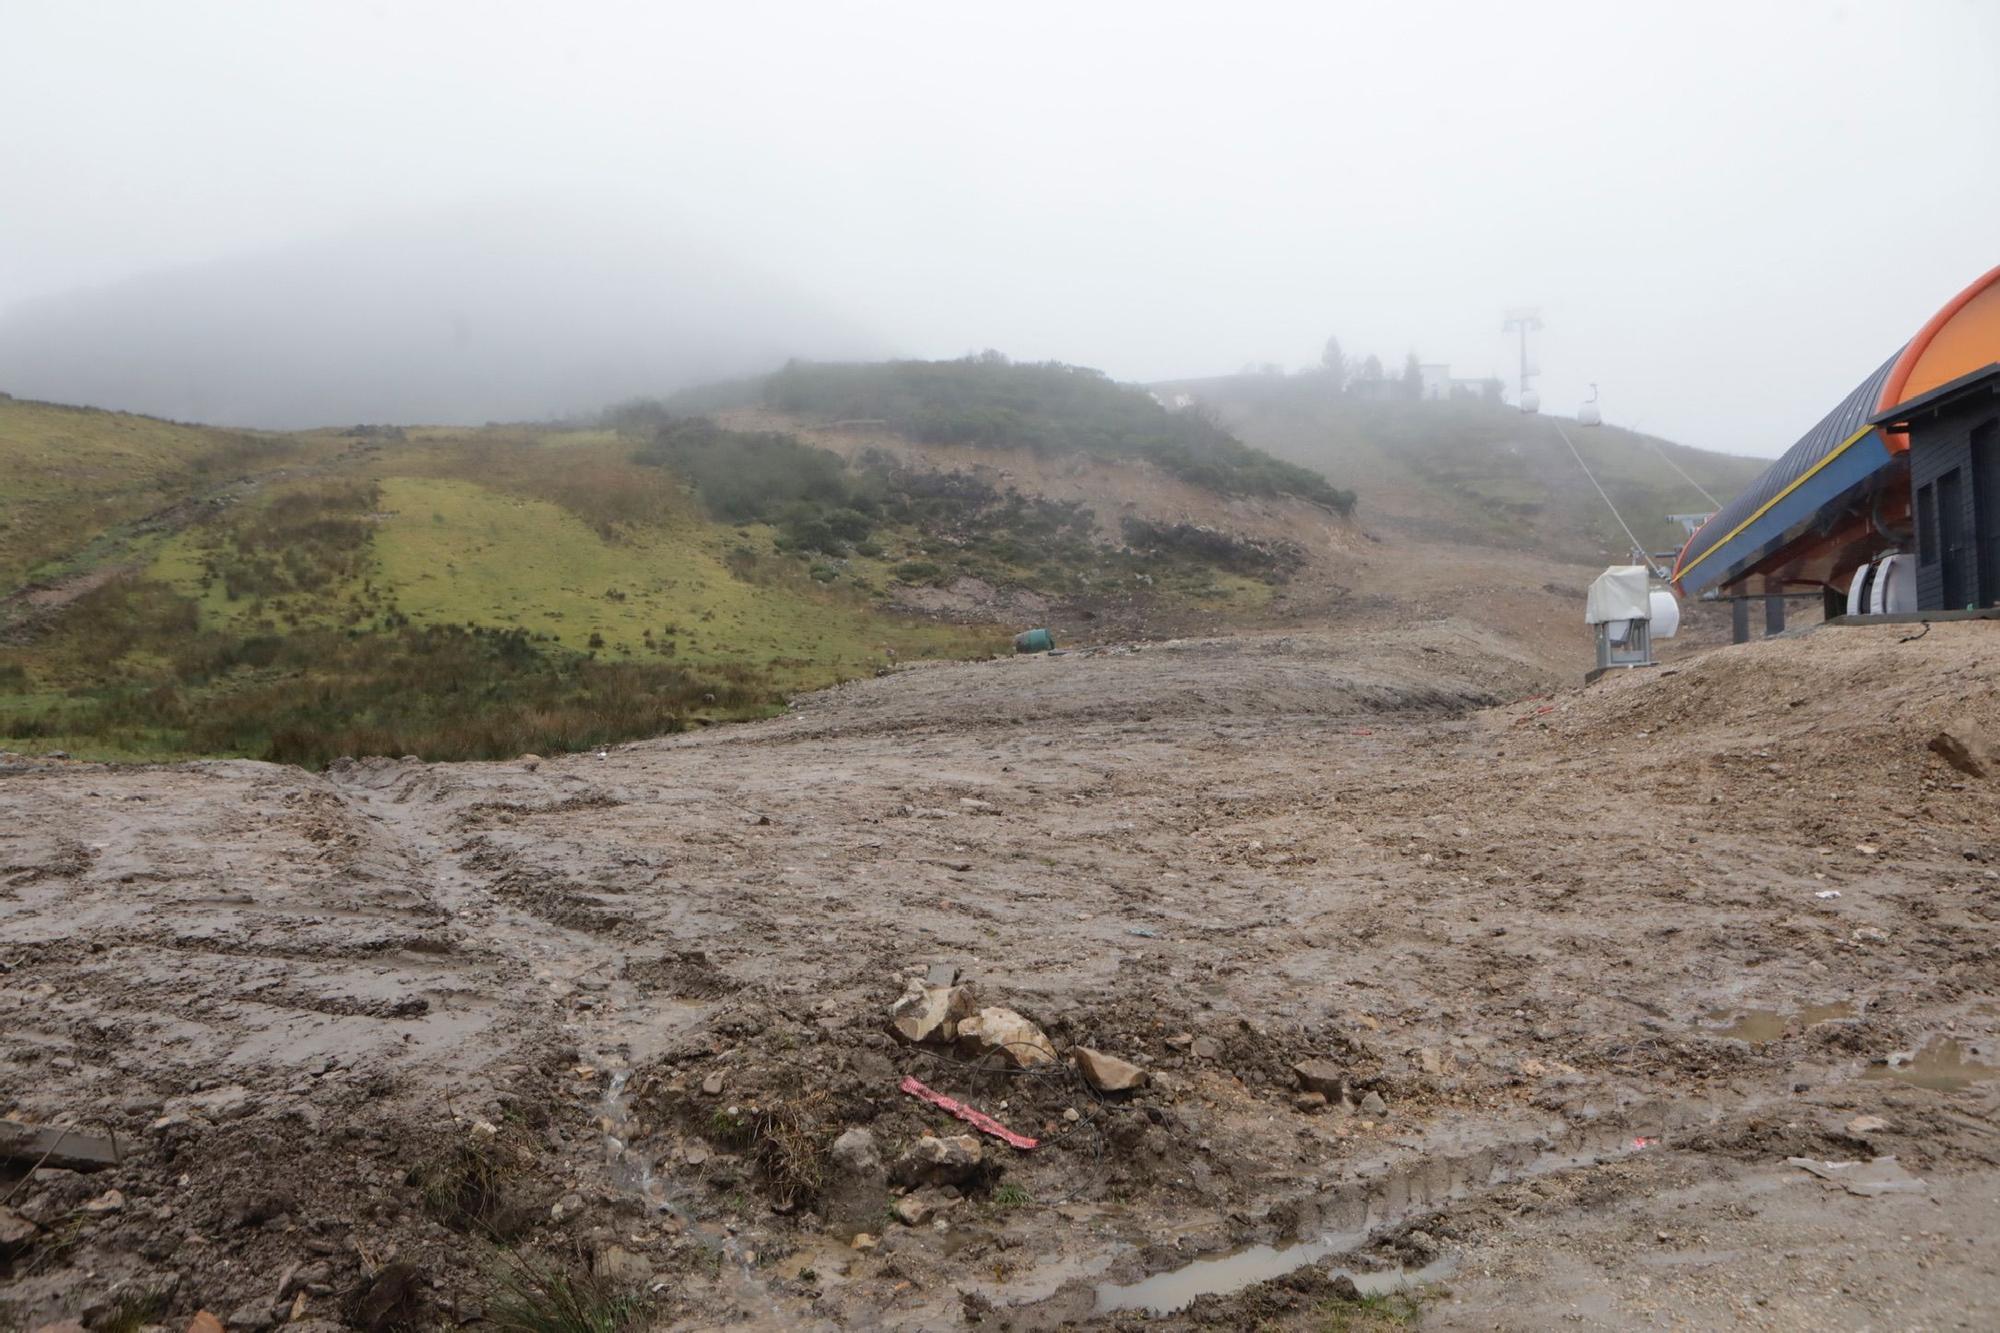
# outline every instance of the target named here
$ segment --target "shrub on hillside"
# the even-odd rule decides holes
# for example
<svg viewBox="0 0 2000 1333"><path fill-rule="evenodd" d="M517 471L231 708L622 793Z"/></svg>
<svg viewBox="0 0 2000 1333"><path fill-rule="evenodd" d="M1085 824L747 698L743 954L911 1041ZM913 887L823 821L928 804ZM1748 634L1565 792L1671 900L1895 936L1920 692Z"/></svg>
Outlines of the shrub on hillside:
<svg viewBox="0 0 2000 1333"><path fill-rule="evenodd" d="M1170 412L1144 390L1117 384L1098 371L1056 363L1013 364L995 353L953 361L852 364L791 363L762 382L764 404L781 411L837 419L879 420L911 438L928 443L1023 447L1042 452L1073 452L1108 458L1144 458L1190 483L1228 495L1297 495L1345 514L1353 509L1354 493L1334 487L1321 474L1279 460L1241 443L1202 412Z"/></svg>
<svg viewBox="0 0 2000 1333"><path fill-rule="evenodd" d="M836 453L806 445L782 433L730 431L704 419L667 417L653 426L650 440L633 455L636 462L670 469L691 483L698 499L713 518L726 522L769 522L781 528L780 544L787 549L843 554L872 530L876 497Z"/></svg>
<svg viewBox="0 0 2000 1333"><path fill-rule="evenodd" d="M379 486L371 479L305 482L280 489L246 514L235 518L227 539L209 546L203 554L204 581L220 583L228 600L265 599L315 591L364 575L372 529L370 517L380 503Z"/></svg>
<svg viewBox="0 0 2000 1333"><path fill-rule="evenodd" d="M240 639L212 631L186 634L175 657L157 671L129 670L57 707L0 719L0 736L88 738L124 748L244 755L318 768L339 755L416 754L429 759L497 759L532 751L569 751L678 730L695 711L739 716L775 705L776 696L744 670L721 668L702 674L660 663L600 661L536 641L525 631L436 626L367 634L328 630ZM98 617L123 609L126 643L162 628L150 608L176 599L159 585L134 582L103 598Z"/></svg>
<svg viewBox="0 0 2000 1333"><path fill-rule="evenodd" d="M1125 517L1121 527L1127 544L1134 549L1151 555L1169 555L1248 576L1279 582L1304 564L1304 553L1293 543L1258 541L1206 526L1184 523L1158 523L1135 517Z"/></svg>

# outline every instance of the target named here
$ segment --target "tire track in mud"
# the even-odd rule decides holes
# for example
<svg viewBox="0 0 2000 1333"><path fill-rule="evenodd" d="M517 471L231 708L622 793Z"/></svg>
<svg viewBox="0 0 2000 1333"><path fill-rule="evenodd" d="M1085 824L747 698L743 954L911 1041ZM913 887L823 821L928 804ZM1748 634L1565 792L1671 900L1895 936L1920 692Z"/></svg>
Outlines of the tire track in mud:
<svg viewBox="0 0 2000 1333"><path fill-rule="evenodd" d="M598 911L594 895L488 836L496 824L616 808L622 802L600 790L554 799L470 799L477 793L432 769L385 774L386 763L344 769L357 810L389 831L416 873L426 877L442 903L479 938L482 947L522 964L540 987L563 1046L580 1054L585 1082L566 1099L568 1116L592 1122L597 1133L566 1165L579 1178L599 1177L614 1194L676 1224L682 1239L714 1257L714 1300L730 1311L727 1327L751 1330L834 1330L839 1324L811 1315L809 1304L766 1278L734 1231L698 1217L683 1187L656 1171L652 1156L630 1142L641 1129L626 1090L633 1068L739 988L700 953L654 947L635 955L629 946L646 934L632 919Z"/></svg>
<svg viewBox="0 0 2000 1333"><path fill-rule="evenodd" d="M1664 1182L1705 1184L1690 1226L1723 1227L1731 1187L1787 1158L1893 1153L1933 1182L1980 1181L1997 1156L1989 1093L1916 1088L1866 1064L1947 1034L1978 1060L1991 1033L1993 792L1921 770L1921 743L1864 764L1826 739L1839 721L1776 704L1753 740L1729 721L1646 746L1656 718L1618 712L1626 685L1483 714L1355 711L1381 701L1330 684L1363 649L1345 643L1315 666L1285 652L1177 650L906 672L805 699L792 719L535 763L435 766L371 759L317 778L253 765L142 771L53 769L14 789L73 849L37 829L0 842L7 865L52 872L7 891L9 985L49 986L32 1034L0 1037L50 1073L34 1111L105 1089L90 1061L120 1045L172 1097L245 1047L274 1109L320 1041L350 1043L371 1062L333 1122L363 1177L333 1201L371 1251L399 1242L461 1280L421 1219L382 1217L417 1149L469 1131L455 1111L501 1119L500 1142L533 1158L546 1245L592 1260L614 1245L672 1279L660 1317L685 1328L756 1318L887 1328L1128 1319L1099 1296L1249 1245L1307 1244L1317 1265L1468 1261L1540 1220L1586 1229ZM821 1093L891 1154L920 1135L956 1129L896 1089L908 1073L1048 1139L1049 1149L1000 1159L1012 1205L987 1181L951 1202L945 1231L883 1222L878 1250L854 1252L804 1212L776 1213L717 1112ZM1145 1065L1152 1083L1120 1100L994 1076L888 1041L882 1020L908 977L955 965L1066 1048L1090 1043ZM1307 1056L1340 1064L1347 1094L1338 1105L1301 1105L1292 1067ZM1256 1325L1268 1291L1247 1290L1163 1322ZM1649 1273L1652 1226L1617 1239L1615 1277ZM1431 665L1419 634L1367 670L1388 677ZM141 1030L149 1005L189 1033L179 1048ZM233 1257L248 1271L286 1242L260 1234ZM1833 775L1836 804L1792 778L1793 765ZM1769 1037L1739 1038L1721 1012L1762 1015ZM376 1005L421 995L432 1010L398 1020ZM1500 693L1471 666L1447 660L1445 675ZM1005 706L1023 688L1041 692L1041 714ZM1853 1016L1807 1022L1803 1013L1837 1003ZM392 1058L367 1033L413 1039ZM1861 1114L1891 1127L1849 1134Z"/></svg>

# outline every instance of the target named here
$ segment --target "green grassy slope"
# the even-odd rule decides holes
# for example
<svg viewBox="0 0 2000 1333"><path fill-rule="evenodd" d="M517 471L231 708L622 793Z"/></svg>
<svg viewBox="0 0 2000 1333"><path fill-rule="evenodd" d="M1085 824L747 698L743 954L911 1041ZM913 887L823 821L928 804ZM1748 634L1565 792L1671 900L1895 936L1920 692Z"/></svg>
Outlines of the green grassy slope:
<svg viewBox="0 0 2000 1333"><path fill-rule="evenodd" d="M1242 439L1292 462L1361 481L1358 512L1365 522L1396 524L1440 538L1528 551L1588 563L1624 556L1628 543L1557 433L1564 430L1642 542L1658 552L1679 547L1685 534L1664 515L1708 510L1712 505L1673 465L1724 502L1768 465L1768 461L1707 452L1608 426L1594 428L1475 401L1423 402L1370 400L1330 394L1317 376L1247 376L1188 382L1170 387L1192 393Z"/></svg>
<svg viewBox="0 0 2000 1333"><path fill-rule="evenodd" d="M688 668L761 667L777 686L817 684L879 667L892 647L898 656L923 657L993 646L993 637L874 614L851 589L818 582L800 562L761 558L731 569L731 552L769 549L769 531L729 529L684 512L606 540L577 514L552 503L506 495L466 480L392 477L383 484L384 518L376 532L374 570L379 581L396 589L400 611L420 624L471 623L520 626L611 660L671 659Z"/></svg>
<svg viewBox="0 0 2000 1333"><path fill-rule="evenodd" d="M104 556L148 514L243 476L297 462L304 451L293 441L111 412L0 398L0 597L27 582L60 577L87 560L93 546Z"/></svg>
<svg viewBox="0 0 2000 1333"><path fill-rule="evenodd" d="M15 527L14 570L77 576L14 620L0 644L0 747L124 759L222 753L319 765L341 754L393 753L457 759L577 748L781 708L786 693L869 673L894 660L981 655L1007 648L1006 631L900 611L891 590L974 574L1065 598L1113 585L1168 606L1254 605L1292 568L1296 551L1172 527L1127 534L1128 547L1098 545L1088 510L996 491L988 483L847 460L781 435L744 435L651 410L623 413L616 428L492 427L243 437L121 416L7 403L19 448L9 464L39 506ZM1215 453L1236 468L1287 476L1284 466L1234 444Z"/></svg>
<svg viewBox="0 0 2000 1333"><path fill-rule="evenodd" d="M499 757L536 749L576 749L708 719L761 715L780 707L785 692L863 674L891 659L975 655L1005 646L997 631L894 616L848 579L815 577L812 562L775 553L769 529L713 522L671 472L631 462L632 442L607 432L415 431L410 438L335 451L318 466L271 473L148 546L137 568L83 594L26 641L0 649L0 745L123 759L215 752L319 763L343 753L413 752L436 757ZM332 436L293 437L296 450L326 456Z"/></svg>

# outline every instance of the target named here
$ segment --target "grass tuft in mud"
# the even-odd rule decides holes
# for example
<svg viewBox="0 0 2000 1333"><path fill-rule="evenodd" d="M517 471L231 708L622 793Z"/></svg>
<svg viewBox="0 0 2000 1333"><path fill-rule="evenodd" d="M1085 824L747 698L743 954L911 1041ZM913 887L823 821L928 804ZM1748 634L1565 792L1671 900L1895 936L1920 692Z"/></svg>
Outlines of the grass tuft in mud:
<svg viewBox="0 0 2000 1333"><path fill-rule="evenodd" d="M1351 1300L1338 1298L1322 1303L1318 1309L1319 1322L1314 1326L1324 1333L1377 1333L1381 1330L1400 1329L1415 1325L1421 1314L1420 1294L1405 1291L1360 1294Z"/></svg>
<svg viewBox="0 0 2000 1333"><path fill-rule="evenodd" d="M712 1142L747 1156L755 1166L764 1193L778 1207L785 1210L814 1201L826 1186L830 1162L829 1144L838 1127L832 1096L822 1088L781 1100L762 1108L734 1108L714 1111L707 1120L706 1135Z"/></svg>
<svg viewBox="0 0 2000 1333"><path fill-rule="evenodd" d="M427 1211L447 1226L461 1232L483 1236L497 1244L506 1245L528 1230L533 1216L527 1208L513 1200L497 1154L481 1146L464 1142L440 1157L428 1161L409 1172L408 1181L420 1191Z"/></svg>
<svg viewBox="0 0 2000 1333"><path fill-rule="evenodd" d="M523 1262L505 1276L487 1309L487 1321L501 1333L624 1333L641 1325L645 1299L639 1292L601 1278L556 1267L545 1267Z"/></svg>
<svg viewBox="0 0 2000 1333"><path fill-rule="evenodd" d="M169 1299L163 1292L143 1291L123 1295L93 1325L94 1333L136 1333L145 1326L161 1322L169 1307Z"/></svg>
<svg viewBox="0 0 2000 1333"><path fill-rule="evenodd" d="M828 1147L835 1127L831 1096L825 1090L816 1090L778 1103L754 1115L752 1153L769 1199L781 1207L790 1208L817 1198L826 1184L830 1160Z"/></svg>

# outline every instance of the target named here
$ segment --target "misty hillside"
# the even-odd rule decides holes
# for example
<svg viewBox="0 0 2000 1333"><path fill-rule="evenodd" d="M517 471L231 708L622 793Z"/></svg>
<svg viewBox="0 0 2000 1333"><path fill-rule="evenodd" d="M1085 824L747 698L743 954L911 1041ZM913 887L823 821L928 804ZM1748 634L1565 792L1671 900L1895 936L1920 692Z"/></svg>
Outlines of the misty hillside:
<svg viewBox="0 0 2000 1333"><path fill-rule="evenodd" d="M221 753L319 765L343 753L467 758L574 749L782 708L786 695L928 657L984 656L1030 625L1053 625L1068 640L1084 625L1139 637L1260 620L1296 578L1319 570L1345 524L1325 504L1278 493L1273 479L1324 488L1325 482L1213 431L1184 440L1186 458L1221 466L1215 485L1161 473L1129 432L1103 457L1105 393L1093 387L1072 402L1040 397L1043 459L1062 472L1063 493L919 451L829 449L786 429L744 428L636 402L590 426L380 427L256 435L18 400L0 400L0 480L23 499L0 526L0 746L120 759ZM1165 414L1141 394L1134 419L1159 425Z"/></svg>
<svg viewBox="0 0 2000 1333"><path fill-rule="evenodd" d="M1524 414L1508 406L1472 400L1412 401L1330 393L1321 375L1245 375L1176 383L1160 391L1187 394L1243 440L1289 461L1357 481L1361 515L1368 525L1433 539L1528 551L1588 564L1624 559L1629 543L1563 442L1564 431L1642 542L1655 552L1678 549L1687 534L1664 516L1715 508L1703 491L1724 502L1768 465L1768 460L1713 453L1610 426L1585 428L1570 419Z"/></svg>
<svg viewBox="0 0 2000 1333"><path fill-rule="evenodd" d="M1387 401L1330 396L1309 377L1239 377L1174 387L1201 400L1181 410L1092 370L985 355L948 362L808 363L623 404L582 424L238 431L0 398L0 481L13 499L0 524L0 745L124 759L221 753L320 765L343 753L483 757L573 749L781 708L787 695L912 660L1003 652L1013 631L1049 624L1062 640L1158 637L1244 626L1420 616L1471 606L1557 655L1580 613L1568 589L1623 546L1549 421L1482 404ZM1617 501L1665 547L1660 515L1703 504L1643 436L1570 428ZM1660 445L1708 489L1725 496L1759 464Z"/></svg>
<svg viewBox="0 0 2000 1333"><path fill-rule="evenodd" d="M133 278L0 311L0 392L223 425L290 429L365 421L465 424L569 416L615 400L758 370L792 356L866 355L884 350L878 340L796 288L696 239L606 220L514 210L370 230Z"/></svg>
<svg viewBox="0 0 2000 1333"><path fill-rule="evenodd" d="M1355 493L1331 483L1326 469L1289 464L1245 444L1203 414L1170 412L1145 389L1114 382L1098 370L1055 363L1017 364L990 352L952 361L821 364L795 362L770 375L686 391L669 404L690 410L761 408L819 424L872 426L922 444L1143 461L1191 485L1224 495L1298 497L1345 515L1354 507Z"/></svg>

